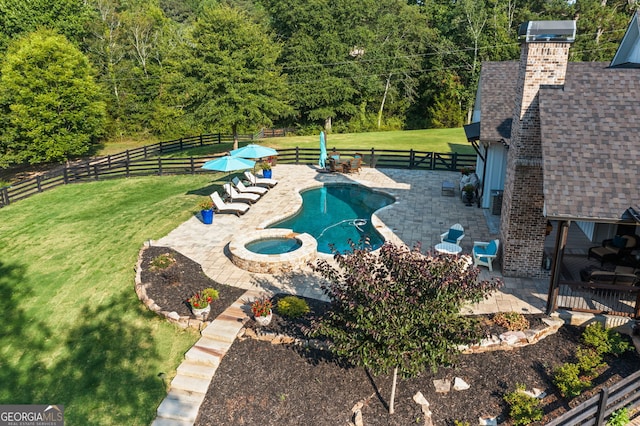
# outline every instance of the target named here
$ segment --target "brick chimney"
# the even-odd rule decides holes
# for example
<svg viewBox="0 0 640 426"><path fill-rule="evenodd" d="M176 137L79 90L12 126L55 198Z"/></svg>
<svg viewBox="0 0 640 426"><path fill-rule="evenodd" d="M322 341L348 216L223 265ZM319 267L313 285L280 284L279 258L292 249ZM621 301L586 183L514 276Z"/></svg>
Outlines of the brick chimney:
<svg viewBox="0 0 640 426"><path fill-rule="evenodd" d="M503 248L502 257L502 271L504 276L543 278L549 276L549 272L542 268L546 225L547 221L543 214L544 202L539 103L539 90L540 86L561 88L564 84L570 46L575 38L575 21L531 21L520 25L519 34L522 41L511 136L507 162L502 210L500 236Z"/></svg>

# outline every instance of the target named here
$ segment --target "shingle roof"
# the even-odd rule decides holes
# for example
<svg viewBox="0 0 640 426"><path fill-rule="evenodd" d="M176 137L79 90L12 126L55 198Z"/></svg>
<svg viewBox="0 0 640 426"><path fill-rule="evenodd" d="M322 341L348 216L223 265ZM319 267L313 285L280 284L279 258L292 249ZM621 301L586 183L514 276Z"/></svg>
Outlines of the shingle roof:
<svg viewBox="0 0 640 426"><path fill-rule="evenodd" d="M563 89L542 88L539 95L544 182L545 211L549 218L588 219L605 221L618 219L627 208L637 205L640 200L640 100L640 69L608 69L606 63L569 63Z"/></svg>
<svg viewBox="0 0 640 426"><path fill-rule="evenodd" d="M518 61L505 61L501 62L483 62L480 77L480 106L481 110L480 125L480 141L499 141L504 138L508 140L511 135L511 126L514 110L514 95L517 83Z"/></svg>

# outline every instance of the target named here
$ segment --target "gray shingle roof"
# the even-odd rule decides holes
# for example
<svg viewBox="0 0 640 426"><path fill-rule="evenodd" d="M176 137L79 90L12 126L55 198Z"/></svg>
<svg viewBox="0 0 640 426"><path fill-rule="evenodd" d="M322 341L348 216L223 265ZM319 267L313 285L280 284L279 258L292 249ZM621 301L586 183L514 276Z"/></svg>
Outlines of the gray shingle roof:
<svg viewBox="0 0 640 426"><path fill-rule="evenodd" d="M540 112L544 181L545 210L548 217L574 219L617 220L626 209L640 202L640 86L640 69L615 69L607 68L608 63L569 63L564 89L540 89Z"/></svg>
<svg viewBox="0 0 640 426"><path fill-rule="evenodd" d="M511 126L514 110L514 95L517 83L518 61L505 61L501 62L483 62L480 77L480 106L481 110L480 129L480 141L499 141L504 138L506 140L510 139L511 133Z"/></svg>

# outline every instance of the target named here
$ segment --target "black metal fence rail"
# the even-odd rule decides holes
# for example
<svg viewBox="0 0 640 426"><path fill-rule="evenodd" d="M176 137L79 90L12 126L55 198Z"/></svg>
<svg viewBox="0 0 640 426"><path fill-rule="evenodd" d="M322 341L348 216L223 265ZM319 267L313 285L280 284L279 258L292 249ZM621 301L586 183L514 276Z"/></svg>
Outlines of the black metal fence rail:
<svg viewBox="0 0 640 426"><path fill-rule="evenodd" d="M640 406L640 370L615 384L609 388L605 388L591 398L550 422L545 425L547 426L602 425L606 424L605 420L615 411L624 408L631 412L636 408Z"/></svg>
<svg viewBox="0 0 640 426"><path fill-rule="evenodd" d="M0 188L0 208L30 196L61 185L91 180L150 175L185 174L207 173L201 167L206 161L224 155L220 154L203 157L161 157L164 155L200 146L232 141L231 135L201 135L151 145L87 161L77 165L70 166L13 184L7 187ZM463 167L475 165L476 155L449 153L438 153L417 151L383 150L372 148L368 150L352 149L341 149L341 155L352 155L359 153L363 155L365 166L382 168L401 168L427 170L441 170L456 171ZM297 148L279 149L278 162L287 164L318 164L320 152L319 148ZM242 135L242 141L252 140L255 135Z"/></svg>
<svg viewBox="0 0 640 426"><path fill-rule="evenodd" d="M640 318L640 287L636 286L622 285L614 285L603 283L594 283L571 281L559 281L558 292L556 303L559 308L582 312L601 314L607 314L630 317Z"/></svg>

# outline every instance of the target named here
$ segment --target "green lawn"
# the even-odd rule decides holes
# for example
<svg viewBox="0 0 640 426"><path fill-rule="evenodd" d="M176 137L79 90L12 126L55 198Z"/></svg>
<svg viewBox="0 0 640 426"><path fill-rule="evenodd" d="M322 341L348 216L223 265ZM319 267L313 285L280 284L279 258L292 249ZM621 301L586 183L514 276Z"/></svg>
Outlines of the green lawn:
<svg viewBox="0 0 640 426"><path fill-rule="evenodd" d="M472 147L467 141L462 127L452 129L435 129L342 134L330 134L326 137L328 149L334 148L341 149L351 148L366 150L373 147L377 149L406 150L412 149L420 151L448 153L453 152L464 154L474 154L475 152ZM278 138L268 138L255 142L278 149L301 147L302 148L319 148L319 134L309 136L294 136ZM217 152L224 152L232 149L232 144L221 144L191 149L183 152L170 154L170 157L201 156ZM134 148L137 144L132 141L125 142L106 142L99 155L111 154ZM138 142L138 146L154 143L152 141L147 140Z"/></svg>
<svg viewBox="0 0 640 426"><path fill-rule="evenodd" d="M154 417L156 408L165 395L165 386L157 374L164 373L171 379L186 350L199 338L196 332L179 329L146 309L138 300L134 290L134 268L139 250L147 239L159 239L192 215L201 196L212 192L211 176L188 176L135 178L68 185L45 192L0 209L0 299L3 315L0 331L0 404L64 404L67 425L148 425Z"/></svg>

